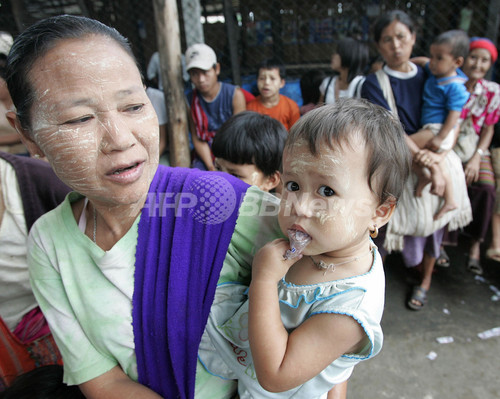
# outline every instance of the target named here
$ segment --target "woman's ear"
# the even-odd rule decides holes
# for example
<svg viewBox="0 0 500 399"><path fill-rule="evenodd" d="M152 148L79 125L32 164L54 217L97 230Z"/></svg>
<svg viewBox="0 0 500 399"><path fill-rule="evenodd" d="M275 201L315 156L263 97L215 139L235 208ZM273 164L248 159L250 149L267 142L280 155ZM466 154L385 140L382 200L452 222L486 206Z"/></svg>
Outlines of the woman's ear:
<svg viewBox="0 0 500 399"><path fill-rule="evenodd" d="M14 111L9 111L6 113L6 117L9 123L17 132L20 136L21 140L28 150L31 156L39 158L45 156L43 152L39 147L33 140L29 132L22 127L16 114Z"/></svg>

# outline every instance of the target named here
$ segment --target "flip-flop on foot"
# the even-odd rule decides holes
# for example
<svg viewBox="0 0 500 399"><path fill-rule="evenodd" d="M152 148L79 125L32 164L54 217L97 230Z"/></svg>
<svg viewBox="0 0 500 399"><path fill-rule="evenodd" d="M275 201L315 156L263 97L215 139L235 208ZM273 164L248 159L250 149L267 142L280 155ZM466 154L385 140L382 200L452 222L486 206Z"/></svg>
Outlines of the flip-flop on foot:
<svg viewBox="0 0 500 399"><path fill-rule="evenodd" d="M478 275L482 275L483 274L483 270L479 259L469 258L467 264L467 270L474 274Z"/></svg>
<svg viewBox="0 0 500 399"><path fill-rule="evenodd" d="M408 299L407 306L411 309L417 311L422 309L426 303L427 301L427 290L422 287L416 285L413 289L412 293L409 300Z"/></svg>
<svg viewBox="0 0 500 399"><path fill-rule="evenodd" d="M440 267L449 267L450 265L450 259L444 248L441 248L440 250L440 254L436 261L436 265Z"/></svg>

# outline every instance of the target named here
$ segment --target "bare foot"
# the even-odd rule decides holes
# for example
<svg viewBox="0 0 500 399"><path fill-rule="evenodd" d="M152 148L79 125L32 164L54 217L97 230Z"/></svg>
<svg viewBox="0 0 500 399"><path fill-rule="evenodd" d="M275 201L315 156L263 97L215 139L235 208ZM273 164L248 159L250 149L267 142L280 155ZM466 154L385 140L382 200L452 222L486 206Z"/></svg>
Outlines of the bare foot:
<svg viewBox="0 0 500 399"><path fill-rule="evenodd" d="M456 204L452 202L453 203L445 203L441 209L435 214L434 219L434 220L438 220L439 219L446 214L446 213L451 211L457 209L457 205Z"/></svg>

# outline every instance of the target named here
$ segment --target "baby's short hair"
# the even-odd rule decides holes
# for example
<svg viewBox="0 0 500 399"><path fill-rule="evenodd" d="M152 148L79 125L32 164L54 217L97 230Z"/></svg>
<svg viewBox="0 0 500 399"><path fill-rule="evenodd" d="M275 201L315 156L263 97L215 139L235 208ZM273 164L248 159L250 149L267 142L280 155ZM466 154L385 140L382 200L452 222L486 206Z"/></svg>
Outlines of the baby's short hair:
<svg viewBox="0 0 500 399"><path fill-rule="evenodd" d="M281 168L282 155L286 138L288 134L286 128L277 120L265 115L250 111L244 111L233 116L224 123L216 134L212 144L212 151L214 156L236 164L253 164L266 176L270 176Z"/></svg>
<svg viewBox="0 0 500 399"><path fill-rule="evenodd" d="M450 46L450 52L455 58L462 57L465 59L467 57L469 50L469 38L466 32L462 30L450 30L442 33L435 38L431 43L438 45L442 44Z"/></svg>
<svg viewBox="0 0 500 399"><path fill-rule="evenodd" d="M311 152L314 156L319 155L322 147L326 144L332 149L338 146L348 145L354 136L361 137L367 148L369 156L367 172L369 188L379 197L381 205L393 197L396 201L401 194L411 169L411 155L405 140L405 132L398 118L384 108L362 99L340 98L335 104L322 106L309 112L299 119L291 128L285 145L285 149L291 148L303 140L308 145Z"/></svg>

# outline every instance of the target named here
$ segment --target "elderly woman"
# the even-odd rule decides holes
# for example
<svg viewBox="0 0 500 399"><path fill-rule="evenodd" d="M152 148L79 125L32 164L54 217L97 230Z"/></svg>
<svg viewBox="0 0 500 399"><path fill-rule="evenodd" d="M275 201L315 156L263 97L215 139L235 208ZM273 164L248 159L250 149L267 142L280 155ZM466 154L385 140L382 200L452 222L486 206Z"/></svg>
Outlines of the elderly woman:
<svg viewBox="0 0 500 399"><path fill-rule="evenodd" d="M468 185L468 192L471 202L473 213L473 221L464 229L464 233L470 238L470 244L467 266L468 270L476 274L482 274L483 270L480 261L480 246L486 238L495 204L495 182L492 163L489 149L494 133L494 126L500 118L500 86L496 83L484 79L487 73L496 60L498 55L495 45L487 38L473 37L470 42L469 52L462 69L469 79L466 83L467 90L471 93L469 100L463 108L461 116L463 122L455 150L459 155L464 163L465 174ZM500 253L496 247L498 238L493 228L492 247L486 253L487 257L497 260Z"/></svg>
<svg viewBox="0 0 500 399"><path fill-rule="evenodd" d="M385 62L384 67L375 73L368 75L362 89L362 97L397 113L407 133L407 143L413 155L416 175L409 180L407 193L403 194L402 201L395 216L388 226L385 236L381 234L378 244L379 248L402 250L403 259L407 267L419 266L422 272L420 283L414 287L407 302L408 307L413 310L419 310L424 307L431 284L432 275L436 260L439 255L445 224L449 222L457 228L467 224L470 220L470 208L465 189L465 181L460 161L452 151L447 156L453 164L455 173L459 174L454 181L454 189L463 192L458 212L450 212L434 223L431 218L439 205L438 195L442 195L443 185L442 175L435 164L428 168L431 174L431 184L430 191L423 188L428 182L418 161L420 150L410 136L420 128L423 86L427 77L424 70L409 60L416 40L415 27L410 17L402 11L395 10L383 14L374 24L374 37L378 50ZM420 224L422 220L431 220L419 233L406 233L406 229ZM414 186L418 175L417 195L420 199L413 198Z"/></svg>
<svg viewBox="0 0 500 399"><path fill-rule="evenodd" d="M222 280L249 280L252 253L262 245L280 234L275 216L276 200L236 179L220 173L158 166L158 123L128 43L118 32L96 21L82 17L60 16L41 21L27 29L17 37L9 55L6 80L17 111L8 115L32 155L46 156L58 177L73 190L60 206L37 221L29 236L30 277L34 293L47 319L64 360L64 382L78 386L88 398L141 398L176 397L227 398L234 393L234 383L208 375L197 361L197 350L213 300L216 283Z"/></svg>

